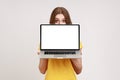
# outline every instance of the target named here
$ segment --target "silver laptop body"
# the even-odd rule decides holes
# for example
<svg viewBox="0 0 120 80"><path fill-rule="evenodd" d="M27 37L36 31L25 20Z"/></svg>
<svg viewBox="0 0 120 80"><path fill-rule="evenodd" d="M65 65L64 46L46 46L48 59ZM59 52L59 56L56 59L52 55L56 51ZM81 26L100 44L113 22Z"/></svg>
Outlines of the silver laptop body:
<svg viewBox="0 0 120 80"><path fill-rule="evenodd" d="M59 58L57 59L66 58L79 58L81 57L80 52L80 26L79 24L65 25L58 25L54 24L56 25L46 24L41 24L40 27L40 56L39 54L40 58Z"/></svg>

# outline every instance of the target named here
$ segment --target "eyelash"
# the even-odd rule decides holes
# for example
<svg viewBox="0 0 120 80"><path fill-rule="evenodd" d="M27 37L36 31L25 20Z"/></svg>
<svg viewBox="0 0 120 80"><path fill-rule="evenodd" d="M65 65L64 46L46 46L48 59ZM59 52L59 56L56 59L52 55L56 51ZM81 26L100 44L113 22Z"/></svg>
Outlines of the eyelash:
<svg viewBox="0 0 120 80"><path fill-rule="evenodd" d="M65 20L62 21L65 22Z"/></svg>
<svg viewBox="0 0 120 80"><path fill-rule="evenodd" d="M56 23L58 20L55 20Z"/></svg>

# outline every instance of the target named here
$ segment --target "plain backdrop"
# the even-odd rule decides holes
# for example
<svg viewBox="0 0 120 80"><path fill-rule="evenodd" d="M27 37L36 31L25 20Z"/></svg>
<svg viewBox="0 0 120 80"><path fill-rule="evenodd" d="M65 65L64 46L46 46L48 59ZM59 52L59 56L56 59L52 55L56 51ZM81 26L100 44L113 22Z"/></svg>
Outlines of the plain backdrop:
<svg viewBox="0 0 120 80"><path fill-rule="evenodd" d="M40 24L44 23L49 23L49 21L50 15L53 9L58 6L62 6L66 8L69 12L73 23L77 23L81 25L81 40L83 44L83 57L82 55L83 63L83 70L81 74L77 75L77 79L80 80L120 80L120 75L119 77L120 71L120 57L120 53L119 49L120 43L120 31L119 33L120 27L120 1L118 0L0 0L0 80L43 80L45 76L41 74L38 69L39 58L36 52L39 44L39 28Z"/></svg>

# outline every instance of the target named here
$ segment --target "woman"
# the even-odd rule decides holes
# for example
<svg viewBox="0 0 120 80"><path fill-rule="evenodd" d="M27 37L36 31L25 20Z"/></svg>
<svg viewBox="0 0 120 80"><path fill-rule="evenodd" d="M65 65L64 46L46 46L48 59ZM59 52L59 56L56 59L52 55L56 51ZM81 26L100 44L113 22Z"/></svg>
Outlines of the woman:
<svg viewBox="0 0 120 80"><path fill-rule="evenodd" d="M77 80L76 77L75 73L78 74L80 74L82 70L82 59L80 58L76 58L78 59L40 59L39 68L40 72L44 74L46 73L45 80ZM50 18L50 24L72 24L69 13L68 12L65 8L61 7L56 7L53 11ZM82 44L80 44L80 51L82 54ZM38 54L40 54L40 50L39 49Z"/></svg>

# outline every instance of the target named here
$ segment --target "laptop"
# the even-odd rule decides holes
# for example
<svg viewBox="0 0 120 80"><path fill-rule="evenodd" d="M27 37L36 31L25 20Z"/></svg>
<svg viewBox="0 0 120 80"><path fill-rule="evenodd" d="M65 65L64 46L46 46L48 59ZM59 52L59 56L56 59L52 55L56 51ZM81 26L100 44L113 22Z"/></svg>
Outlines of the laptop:
<svg viewBox="0 0 120 80"><path fill-rule="evenodd" d="M63 58L79 58L81 57L80 52L80 25L78 24L65 25L61 24L41 24L40 27L40 58L60 58L58 59Z"/></svg>

